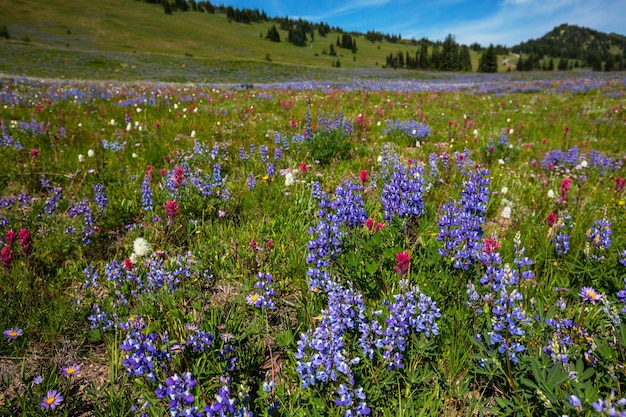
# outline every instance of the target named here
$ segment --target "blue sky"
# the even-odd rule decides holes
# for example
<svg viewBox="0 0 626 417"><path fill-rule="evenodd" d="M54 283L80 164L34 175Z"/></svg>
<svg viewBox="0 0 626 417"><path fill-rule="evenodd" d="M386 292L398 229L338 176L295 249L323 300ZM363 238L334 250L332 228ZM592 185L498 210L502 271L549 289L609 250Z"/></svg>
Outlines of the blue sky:
<svg viewBox="0 0 626 417"><path fill-rule="evenodd" d="M465 44L477 42L485 46L491 43L512 46L522 41L540 37L562 23L574 24L609 33L614 32L626 35L626 0L442 0L438 1L408 0L217 0L212 4L222 4L240 8L257 8L263 10L270 16L288 16L292 18L300 17L313 22L323 21L333 26L338 26L348 31L359 31L376 30L383 33L400 34L405 38L444 40L448 33L455 35L457 42Z"/></svg>

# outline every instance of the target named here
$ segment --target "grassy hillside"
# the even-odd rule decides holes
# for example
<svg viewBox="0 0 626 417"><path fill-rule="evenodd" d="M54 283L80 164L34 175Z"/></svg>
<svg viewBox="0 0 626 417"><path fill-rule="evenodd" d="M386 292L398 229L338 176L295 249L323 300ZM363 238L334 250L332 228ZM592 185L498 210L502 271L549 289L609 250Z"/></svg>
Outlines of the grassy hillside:
<svg viewBox="0 0 626 417"><path fill-rule="evenodd" d="M120 54L132 54L113 63L106 62L109 58L86 56L78 60L75 66L81 66L84 60L93 61L100 73L116 66L112 74L130 71L137 59L161 61L172 59L170 72L185 65L211 67L221 67L226 61L284 64L330 68L338 58L342 68L376 69L384 65L386 55L400 51L414 54L417 48L411 45L371 42L362 37L356 37L358 53L339 48L337 58L324 54L337 39L338 33L331 33L325 37L318 36L306 47L297 47L287 42L287 32L280 30L281 42L277 43L265 39L265 35L273 23L259 23L245 24L230 22L225 15L193 12L164 14L161 7L137 1L121 0L95 0L91 2L43 0L20 0L12 3L0 2L0 24L7 25L11 40L0 42L0 49L6 57L13 57L12 62L4 62L0 70L10 73L22 73L32 63L45 63L48 69L55 63L64 67L55 70L68 70L68 61L78 53L112 52ZM472 61L476 69L479 56L473 51ZM88 67L78 72L82 74L91 72ZM58 61L58 57L68 53L67 57ZM49 61L51 53L55 58Z"/></svg>

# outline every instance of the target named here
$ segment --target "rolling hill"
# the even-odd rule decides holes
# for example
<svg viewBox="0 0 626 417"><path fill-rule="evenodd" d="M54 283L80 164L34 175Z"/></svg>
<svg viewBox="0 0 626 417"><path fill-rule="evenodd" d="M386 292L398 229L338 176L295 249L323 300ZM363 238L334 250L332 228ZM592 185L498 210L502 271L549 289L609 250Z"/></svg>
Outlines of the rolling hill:
<svg viewBox="0 0 626 417"><path fill-rule="evenodd" d="M219 7L217 12L175 10L170 14L165 13L163 5L134 0L94 0L87 2L72 0L61 2L54 0L18 0L0 3L0 35L8 38L0 40L0 51L5 59L0 64L0 72L55 77L75 76L81 78L90 76L120 79L156 78L158 73L164 73L164 80L186 79L176 73L183 69L203 74L200 79L209 81L221 72L240 71L245 75L260 68L310 74L314 68L329 69L333 67L364 70L375 70L400 62L399 68L408 67L408 61L416 59L421 48L425 48L430 56L435 50L444 60L445 43L440 42L378 38L371 36L374 32L349 34L356 48L339 47L339 40L346 35L338 28L329 28L323 33L317 31L306 34L304 46L296 46L287 41L293 34L280 18L268 18L242 23ZM604 62L609 55L617 57L616 62L623 63L624 37L587 30L585 39L593 37L591 41L581 41L579 36L569 36L571 26L565 25L536 41L531 40L514 47L509 55L506 50L498 49L499 72L514 69L518 53L559 56L556 52L579 57L581 52L572 45L585 45L589 50L609 51L600 58ZM472 46L467 53L475 72L482 51ZM281 42L273 42L266 38L275 27ZM197 4L191 1L176 0L174 4ZM431 64L426 69L441 69ZM581 62L591 56L587 51Z"/></svg>

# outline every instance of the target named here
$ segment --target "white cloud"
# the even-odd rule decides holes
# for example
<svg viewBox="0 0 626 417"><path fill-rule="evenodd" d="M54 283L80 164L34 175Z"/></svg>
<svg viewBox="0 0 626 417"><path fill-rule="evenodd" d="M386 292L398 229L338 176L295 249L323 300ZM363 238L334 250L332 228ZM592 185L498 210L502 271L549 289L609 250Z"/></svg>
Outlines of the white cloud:
<svg viewBox="0 0 626 417"><path fill-rule="evenodd" d="M330 11L313 16L303 16L303 18L312 21L322 21L332 17L341 16L353 13L368 13L364 9L384 6L390 3L392 0L358 0L350 2L339 3L339 7L330 10ZM336 4L334 1L332 5Z"/></svg>

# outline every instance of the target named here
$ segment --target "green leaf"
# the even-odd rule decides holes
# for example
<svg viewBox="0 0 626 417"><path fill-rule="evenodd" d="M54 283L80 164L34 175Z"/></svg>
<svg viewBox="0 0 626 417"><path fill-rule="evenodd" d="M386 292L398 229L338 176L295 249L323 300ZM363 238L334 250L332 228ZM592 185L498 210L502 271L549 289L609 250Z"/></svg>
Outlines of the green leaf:
<svg viewBox="0 0 626 417"><path fill-rule="evenodd" d="M102 331L99 329L94 329L90 331L89 331L87 335L87 337L88 341L94 343L102 341L103 335L102 336Z"/></svg>
<svg viewBox="0 0 626 417"><path fill-rule="evenodd" d="M365 265L365 269L368 274L372 275L379 269L380 265L380 263L376 262L366 262Z"/></svg>
<svg viewBox="0 0 626 417"><path fill-rule="evenodd" d="M539 389L539 388L534 382L527 378L524 378L524 377L520 379L521 383L533 389Z"/></svg>
<svg viewBox="0 0 626 417"><path fill-rule="evenodd" d="M547 378L545 382L546 386L552 391L556 388L562 383L568 379L568 373L562 368L560 364L555 364L550 370L548 374Z"/></svg>

